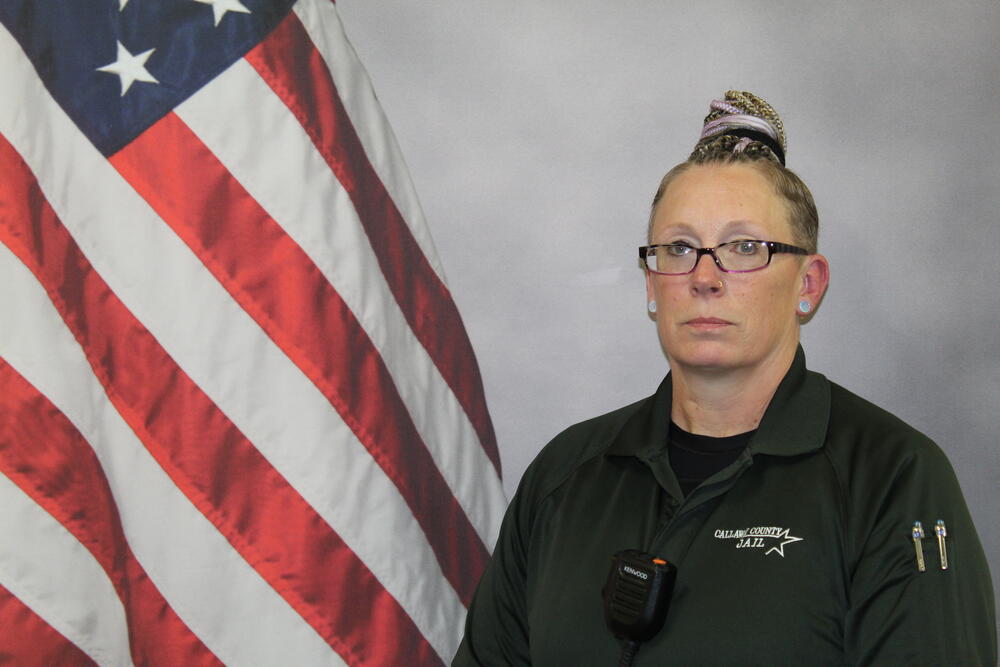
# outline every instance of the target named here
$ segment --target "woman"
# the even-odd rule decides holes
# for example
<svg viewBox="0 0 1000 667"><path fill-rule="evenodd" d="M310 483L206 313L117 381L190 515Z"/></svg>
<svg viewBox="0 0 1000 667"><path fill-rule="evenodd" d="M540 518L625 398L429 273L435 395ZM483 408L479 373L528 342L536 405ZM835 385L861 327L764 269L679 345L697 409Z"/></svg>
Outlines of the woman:
<svg viewBox="0 0 1000 667"><path fill-rule="evenodd" d="M527 471L507 512L493 559L476 593L455 665L616 665L622 645L606 627L601 594L613 553L633 548L677 565L677 579L664 628L640 646L636 665L919 664L992 665L996 663L995 610L986 560L950 464L933 442L887 413L806 368L798 328L821 302L829 280L828 260L816 253L817 215L809 190L784 164L785 139L780 119L767 103L751 94L731 91L714 103L692 157L665 175L652 206L648 245L640 249L646 271L649 307L671 370L653 397L569 428L547 445Z"/></svg>

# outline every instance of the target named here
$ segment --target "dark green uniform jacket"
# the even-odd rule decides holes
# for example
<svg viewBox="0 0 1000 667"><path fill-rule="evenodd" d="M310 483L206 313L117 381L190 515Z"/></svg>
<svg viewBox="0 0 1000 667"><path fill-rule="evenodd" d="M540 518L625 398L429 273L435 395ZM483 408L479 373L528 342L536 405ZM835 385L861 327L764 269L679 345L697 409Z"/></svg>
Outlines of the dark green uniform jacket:
<svg viewBox="0 0 1000 667"><path fill-rule="evenodd" d="M683 498L665 455L671 402L670 375L652 397L565 430L546 447L527 470L506 515L492 561L482 579L469 612L465 637L453 665L616 666L621 647L605 627L600 593L614 552L628 548L642 549L676 563L680 571L666 624L658 636L640 647L633 665L996 665L997 656L995 609L987 562L951 466L935 443L889 414L807 369L801 347L747 448L738 460ZM918 572L911 527L920 520L928 534L921 544L927 571ZM933 527L938 519L945 520L948 569L943 571Z"/></svg>

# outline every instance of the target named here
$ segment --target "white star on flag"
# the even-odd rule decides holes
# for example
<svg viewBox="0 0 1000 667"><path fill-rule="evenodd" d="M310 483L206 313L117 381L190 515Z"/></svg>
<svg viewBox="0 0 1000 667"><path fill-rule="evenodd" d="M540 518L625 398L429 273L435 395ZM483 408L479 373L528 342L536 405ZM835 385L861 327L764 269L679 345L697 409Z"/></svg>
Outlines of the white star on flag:
<svg viewBox="0 0 1000 667"><path fill-rule="evenodd" d="M153 83L160 83L145 69L145 62L156 49L152 49L136 55L132 55L119 40L117 44L117 60L110 64L97 68L100 71L111 73L118 75L122 86L121 96L124 96L134 82L139 81Z"/></svg>
<svg viewBox="0 0 1000 667"><path fill-rule="evenodd" d="M231 11L250 14L250 10L243 5L239 0L195 0L196 2L211 5L213 10L215 25L218 26L220 22L227 12Z"/></svg>

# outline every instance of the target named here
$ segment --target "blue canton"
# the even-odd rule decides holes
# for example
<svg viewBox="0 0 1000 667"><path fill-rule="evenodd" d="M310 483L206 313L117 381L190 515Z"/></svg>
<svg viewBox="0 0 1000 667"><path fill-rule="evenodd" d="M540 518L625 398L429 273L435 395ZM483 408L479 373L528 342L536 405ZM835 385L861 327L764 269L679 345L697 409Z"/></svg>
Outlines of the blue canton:
<svg viewBox="0 0 1000 667"><path fill-rule="evenodd" d="M20 44L52 96L105 157L114 154L258 44L289 12L295 0L4 0L0 5L0 21ZM120 66L124 56L131 56L131 67Z"/></svg>

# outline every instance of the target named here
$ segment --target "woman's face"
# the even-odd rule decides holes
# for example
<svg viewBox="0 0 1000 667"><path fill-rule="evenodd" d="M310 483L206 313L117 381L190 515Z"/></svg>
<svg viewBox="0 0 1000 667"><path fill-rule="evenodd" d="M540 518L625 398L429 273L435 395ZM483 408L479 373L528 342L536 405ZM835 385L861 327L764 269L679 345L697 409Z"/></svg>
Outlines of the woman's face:
<svg viewBox="0 0 1000 667"><path fill-rule="evenodd" d="M707 254L702 256L692 274L668 276L647 273L648 298L657 302L656 320L660 340L673 369L687 368L705 370L754 369L770 362L787 363L799 339L797 305L804 298L815 308L827 283L826 260L819 255L806 257L777 253L766 268L748 273L723 273ZM674 179L663 195L653 216L652 244L683 243L696 247L715 247L723 243L746 238L795 244L785 204L765 177L748 165L696 165Z"/></svg>

